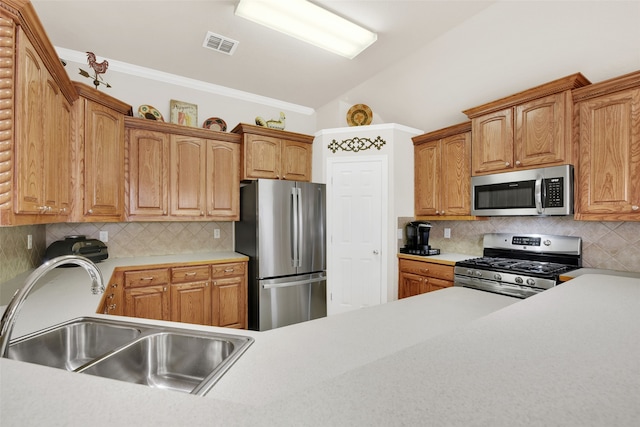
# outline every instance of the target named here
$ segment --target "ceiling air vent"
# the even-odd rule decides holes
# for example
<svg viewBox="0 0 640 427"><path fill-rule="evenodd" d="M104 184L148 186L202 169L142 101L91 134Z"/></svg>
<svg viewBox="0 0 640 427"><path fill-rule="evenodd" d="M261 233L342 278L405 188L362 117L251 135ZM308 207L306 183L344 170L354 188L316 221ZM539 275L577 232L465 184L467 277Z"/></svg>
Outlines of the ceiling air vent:
<svg viewBox="0 0 640 427"><path fill-rule="evenodd" d="M212 32L207 32L203 45L203 47L223 53L230 55L232 55L240 42L229 38Z"/></svg>

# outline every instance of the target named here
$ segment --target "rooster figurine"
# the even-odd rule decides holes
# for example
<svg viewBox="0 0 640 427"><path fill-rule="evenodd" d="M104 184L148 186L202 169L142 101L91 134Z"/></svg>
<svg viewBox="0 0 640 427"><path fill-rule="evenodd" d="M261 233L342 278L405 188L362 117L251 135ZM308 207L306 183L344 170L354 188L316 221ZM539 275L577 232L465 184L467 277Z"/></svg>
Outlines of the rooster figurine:
<svg viewBox="0 0 640 427"><path fill-rule="evenodd" d="M285 114L282 112L280 112L280 120L265 120L261 117L256 117L255 121L257 125L280 130L285 130Z"/></svg>
<svg viewBox="0 0 640 427"><path fill-rule="evenodd" d="M109 65L107 59L99 63L97 62L95 54L92 52L87 52L87 61L89 65L94 71L94 76L92 77L89 73L82 69L80 69L80 74L84 76L84 77L93 78L93 84L98 88L100 84L104 84L108 88L112 87L108 83L103 81L103 78L99 75L106 73Z"/></svg>

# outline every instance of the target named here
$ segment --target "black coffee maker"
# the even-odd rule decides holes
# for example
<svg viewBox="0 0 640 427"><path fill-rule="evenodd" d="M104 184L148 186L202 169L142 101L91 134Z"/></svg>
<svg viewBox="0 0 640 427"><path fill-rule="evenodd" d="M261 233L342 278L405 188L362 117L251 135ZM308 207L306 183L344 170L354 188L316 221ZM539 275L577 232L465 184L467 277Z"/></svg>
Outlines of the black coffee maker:
<svg viewBox="0 0 640 427"><path fill-rule="evenodd" d="M440 249L432 249L429 244L429 237L431 226L430 222L422 221L412 221L407 224L405 229L406 235L406 243L405 247L400 249L401 253L416 255L436 255L440 253Z"/></svg>

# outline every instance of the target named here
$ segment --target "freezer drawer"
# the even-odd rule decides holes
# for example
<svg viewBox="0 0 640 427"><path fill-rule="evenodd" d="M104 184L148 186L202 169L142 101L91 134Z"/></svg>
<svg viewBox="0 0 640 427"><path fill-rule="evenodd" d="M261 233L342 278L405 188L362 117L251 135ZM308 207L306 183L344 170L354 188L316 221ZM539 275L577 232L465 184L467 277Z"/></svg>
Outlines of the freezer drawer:
<svg viewBox="0 0 640 427"><path fill-rule="evenodd" d="M258 330L263 331L323 317L327 315L326 290L326 273L315 273L283 278L259 280L258 283L260 296L259 301L259 321Z"/></svg>

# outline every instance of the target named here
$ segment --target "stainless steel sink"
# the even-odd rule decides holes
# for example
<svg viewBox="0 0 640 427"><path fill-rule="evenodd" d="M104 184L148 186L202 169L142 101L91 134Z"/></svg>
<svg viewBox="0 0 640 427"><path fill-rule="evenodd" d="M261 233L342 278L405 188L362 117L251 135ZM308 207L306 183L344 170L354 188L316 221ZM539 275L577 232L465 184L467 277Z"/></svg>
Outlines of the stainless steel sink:
<svg viewBox="0 0 640 427"><path fill-rule="evenodd" d="M79 318L21 338L11 342L8 351L8 358L139 384L198 395L205 395L253 342L252 338L232 334L195 331L173 328L157 327L129 322L94 318Z"/></svg>
<svg viewBox="0 0 640 427"><path fill-rule="evenodd" d="M93 360L139 337L142 332L138 328L88 320L79 319L69 323L53 327L22 338L11 343L8 350L8 358L73 371Z"/></svg>

